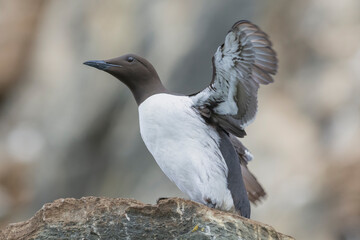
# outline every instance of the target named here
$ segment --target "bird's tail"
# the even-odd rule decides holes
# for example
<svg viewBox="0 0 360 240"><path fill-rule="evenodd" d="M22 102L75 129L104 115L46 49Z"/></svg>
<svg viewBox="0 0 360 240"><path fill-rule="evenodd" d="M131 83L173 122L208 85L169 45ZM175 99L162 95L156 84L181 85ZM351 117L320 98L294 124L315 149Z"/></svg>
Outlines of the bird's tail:
<svg viewBox="0 0 360 240"><path fill-rule="evenodd" d="M255 177L249 170L246 165L241 164L241 166L242 174L246 190L247 190L249 200L254 204L256 205L259 201L260 203L262 199L266 197L266 193L260 184Z"/></svg>

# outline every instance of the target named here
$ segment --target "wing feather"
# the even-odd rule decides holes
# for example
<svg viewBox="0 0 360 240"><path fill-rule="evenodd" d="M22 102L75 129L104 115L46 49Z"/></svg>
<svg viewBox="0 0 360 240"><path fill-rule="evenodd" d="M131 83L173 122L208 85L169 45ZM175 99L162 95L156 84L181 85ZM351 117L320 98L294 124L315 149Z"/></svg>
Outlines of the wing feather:
<svg viewBox="0 0 360 240"><path fill-rule="evenodd" d="M236 22L225 38L225 42L217 50L213 58L213 79L210 86L197 94L191 96L194 103L194 107L200 111L206 113L206 118L210 121L216 123L225 130L239 137L245 136L244 128L254 120L257 110L257 94L260 84L268 84L273 82L272 76L277 72L277 60L275 51L271 47L272 45L267 34L262 31L255 25L247 21L242 21Z"/></svg>
<svg viewBox="0 0 360 240"><path fill-rule="evenodd" d="M256 178L250 171L247 166L247 164L251 159L252 161L252 156L245 146L241 143L239 139L232 135L230 135L230 140L236 151L239 157L242 173L242 174L244 181L245 187L247 191L249 199L252 203L256 205L259 202L264 198L266 197L266 192Z"/></svg>

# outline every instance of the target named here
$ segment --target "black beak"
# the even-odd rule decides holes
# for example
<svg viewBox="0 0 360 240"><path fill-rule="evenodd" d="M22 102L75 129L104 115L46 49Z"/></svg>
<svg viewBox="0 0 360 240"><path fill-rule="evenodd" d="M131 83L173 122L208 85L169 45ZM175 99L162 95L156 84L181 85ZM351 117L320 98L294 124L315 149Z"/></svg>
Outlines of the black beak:
<svg viewBox="0 0 360 240"><path fill-rule="evenodd" d="M119 65L111 64L101 60L97 60L95 61L87 61L82 64L84 64L89 66L94 67L100 70L105 70L111 67L122 67Z"/></svg>

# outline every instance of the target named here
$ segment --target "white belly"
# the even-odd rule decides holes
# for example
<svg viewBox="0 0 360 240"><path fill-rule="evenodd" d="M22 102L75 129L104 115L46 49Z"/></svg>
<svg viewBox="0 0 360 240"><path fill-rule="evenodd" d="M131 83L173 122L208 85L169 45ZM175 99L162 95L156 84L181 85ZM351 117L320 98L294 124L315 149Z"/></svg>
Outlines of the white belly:
<svg viewBox="0 0 360 240"><path fill-rule="evenodd" d="M212 127L206 124L200 116L191 108L192 104L192 100L186 96L177 96L166 94L156 94L145 100L139 107L140 131L144 142L149 150L164 173L185 193L193 200L207 205L207 199L210 199L217 207L226 210L233 208L233 201L230 192L227 187L227 174L228 170L219 148L219 137L217 131Z"/></svg>

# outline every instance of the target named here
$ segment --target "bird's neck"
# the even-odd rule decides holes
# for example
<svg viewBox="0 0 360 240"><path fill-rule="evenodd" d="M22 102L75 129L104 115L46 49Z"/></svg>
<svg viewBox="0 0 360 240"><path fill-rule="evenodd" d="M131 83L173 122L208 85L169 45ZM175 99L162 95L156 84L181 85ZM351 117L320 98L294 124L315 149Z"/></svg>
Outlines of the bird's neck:
<svg viewBox="0 0 360 240"><path fill-rule="evenodd" d="M164 93L169 93L169 92L163 85L158 77L151 79L147 79L143 81L137 81L137 84L133 85L128 85L138 105L138 106L148 98L153 95L155 94Z"/></svg>

